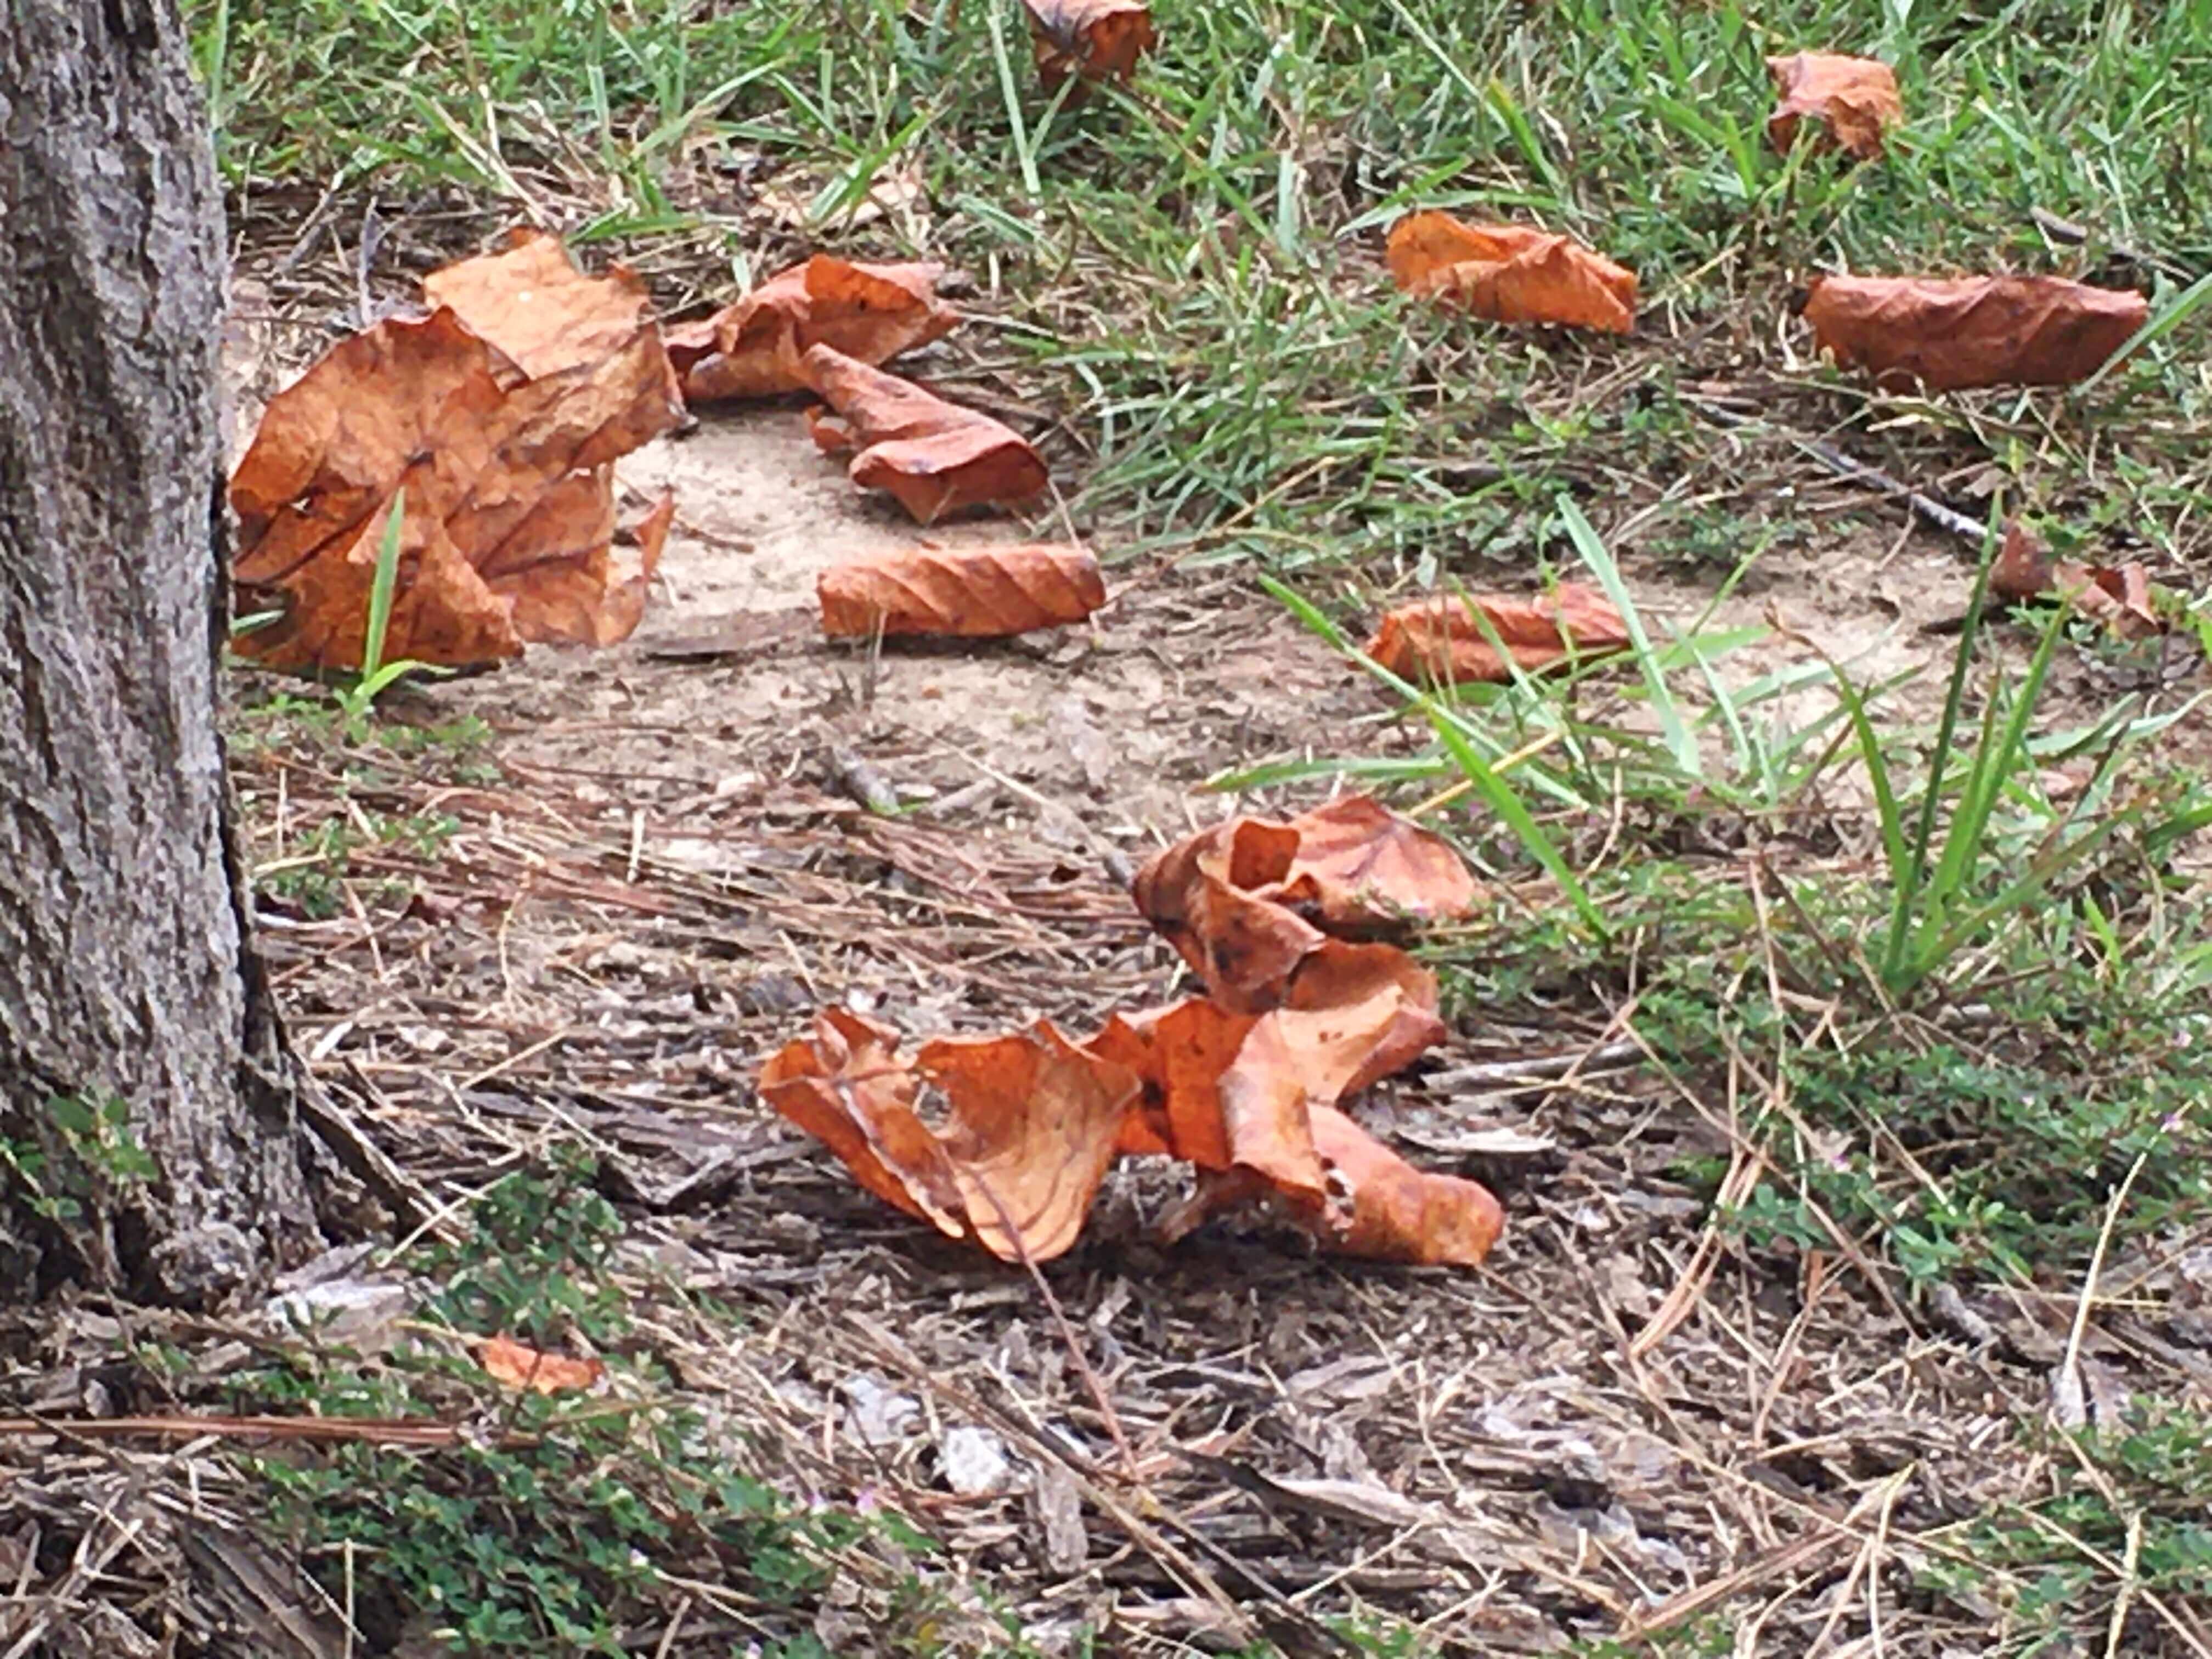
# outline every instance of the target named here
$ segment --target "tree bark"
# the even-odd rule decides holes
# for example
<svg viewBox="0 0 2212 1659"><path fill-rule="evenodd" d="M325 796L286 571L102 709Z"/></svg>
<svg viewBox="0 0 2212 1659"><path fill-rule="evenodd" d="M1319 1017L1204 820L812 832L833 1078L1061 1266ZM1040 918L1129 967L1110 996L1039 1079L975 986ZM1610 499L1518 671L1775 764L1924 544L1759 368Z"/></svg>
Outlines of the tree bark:
<svg viewBox="0 0 2212 1659"><path fill-rule="evenodd" d="M249 885L234 854L217 711L216 660L222 624L216 349L225 272L222 209L207 124L173 0L0 0L0 1297L33 1296L73 1279L179 1305L210 1307L255 1285L315 1237L296 1131L296 1073L252 950Z"/></svg>

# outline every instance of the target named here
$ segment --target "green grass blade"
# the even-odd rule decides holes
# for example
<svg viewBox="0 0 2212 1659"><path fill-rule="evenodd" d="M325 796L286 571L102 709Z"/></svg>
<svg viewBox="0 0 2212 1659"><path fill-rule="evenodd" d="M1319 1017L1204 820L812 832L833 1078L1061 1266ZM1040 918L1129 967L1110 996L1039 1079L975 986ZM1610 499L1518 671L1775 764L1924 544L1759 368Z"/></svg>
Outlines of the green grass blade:
<svg viewBox="0 0 2212 1659"><path fill-rule="evenodd" d="M1571 495L1563 492L1556 497L1556 506L1571 540L1621 617L1630 637L1666 745L1686 776L1695 780L1702 775L1697 741L1673 698L1667 679L1614 559Z"/></svg>
<svg viewBox="0 0 2212 1659"><path fill-rule="evenodd" d="M2075 388L2075 397L2087 397L2112 374L2143 349L2180 327L2209 302L2212 302L2212 271L2208 271L2172 298L2154 314L2094 372Z"/></svg>
<svg viewBox="0 0 2212 1659"><path fill-rule="evenodd" d="M383 530L369 595L360 677L363 683L374 679L380 667L393 602L404 516L404 489L396 492Z"/></svg>

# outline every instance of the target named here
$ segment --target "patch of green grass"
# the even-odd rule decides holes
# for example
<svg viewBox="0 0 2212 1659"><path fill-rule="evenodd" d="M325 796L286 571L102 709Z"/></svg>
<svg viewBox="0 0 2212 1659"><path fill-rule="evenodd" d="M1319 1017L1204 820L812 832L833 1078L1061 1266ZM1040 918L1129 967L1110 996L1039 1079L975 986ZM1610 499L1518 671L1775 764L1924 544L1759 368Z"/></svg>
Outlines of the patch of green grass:
<svg viewBox="0 0 2212 1659"><path fill-rule="evenodd" d="M1824 663L1731 688L1710 672L1729 640L1660 633L1639 616L1608 551L1569 502L1560 505L1565 536L1624 612L1633 651L1558 678L1443 693L1367 667L1436 732L1433 748L1384 762L1302 761L1239 775L1239 785L1331 771L1428 787L1449 779L1483 808L1462 842L1501 883L1548 884L1561 902L1499 900L1488 922L1437 945L1446 985L1463 1014L1577 1004L1632 1009L1636 1031L1698 1100L1736 1100L1735 1130L1765 1152L1772 1176L1730 1220L1752 1242L1826 1249L1843 1229L1915 1285L1990 1273L2028 1281L2087 1262L2111 1191L2141 1158L2124 1230L2143 1236L2201 1216L2211 1194L2196 1103L2212 1090L2212 1033L2202 1009L2212 977L2212 908L2187 856L2212 817L2212 784L2159 758L2164 725L2122 702L2087 733L2039 729L2035 682L1990 660L1988 623L1961 634L1940 721L1917 732ZM1784 717L1765 706L1781 690L1827 690ZM1291 588L1278 591L1337 645L1344 636ZM2051 617L2035 660L2047 661L2064 619ZM2050 773L2063 758L2076 769L2065 788ZM1720 1167L1685 1172L1717 1187Z"/></svg>
<svg viewBox="0 0 2212 1659"><path fill-rule="evenodd" d="M1357 558L1373 586L1542 554L1519 521L1565 483L1593 491L1600 525L1660 494L1680 462L1718 468L1723 511L1765 517L1771 508L1734 451L1673 399L1681 380L1805 373L1806 340L1782 320L1788 289L1808 270L2075 270L2174 293L2212 262L2212 34L2203 7L1826 0L1776 15L1635 0L1524 6L1515 0L1282 0L1227 9L1160 1L1160 46L1130 87L1054 100L1037 86L1018 6L814 0L775 8L554 0L552 4L193 0L233 179L374 186L387 199L452 183L590 238L682 239L684 292L776 263L808 243L950 259L978 276L994 324L965 337L980 371L1020 377L1073 418L1078 513L1125 543L1158 540L1285 567ZM1958 406L1917 404L1880 430L1850 386L1797 412L1808 430L1852 427L1872 454L1993 459L2033 501L2168 536L2212 503L2202 435L2212 398L2201 313L2081 400L2040 393ZM1377 258L1382 229L1404 210L1429 204L1535 222L1579 234L1640 271L1645 320L1637 342L1561 339L1451 319L1392 295ZM1766 56L1809 48L1877 52L1895 62L1910 118L1880 164L1768 146ZM927 211L839 233L836 214L892 174L922 182ZM765 217L758 192L768 181L823 210L812 228ZM2037 210L2086 225L2086 246L2051 241ZM1638 452L1641 423L1677 459Z"/></svg>

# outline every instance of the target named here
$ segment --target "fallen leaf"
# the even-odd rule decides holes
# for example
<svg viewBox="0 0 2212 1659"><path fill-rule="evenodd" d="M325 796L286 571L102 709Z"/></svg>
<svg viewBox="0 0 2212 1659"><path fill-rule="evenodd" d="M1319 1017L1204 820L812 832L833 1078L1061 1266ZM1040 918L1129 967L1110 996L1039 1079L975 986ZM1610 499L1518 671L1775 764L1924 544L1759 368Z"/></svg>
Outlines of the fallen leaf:
<svg viewBox="0 0 2212 1659"><path fill-rule="evenodd" d="M1394 279L1402 291L1458 305L1477 316L1500 322L1577 326L1626 333L1632 327L1638 280L1633 273L1566 236L1517 226L1466 223L1446 213L1431 211L1413 214L1396 223L1389 238L1388 259Z"/></svg>
<svg viewBox="0 0 2212 1659"><path fill-rule="evenodd" d="M536 517L481 566L478 572L495 595L505 600L516 633L525 641L605 647L629 638L642 619L649 590L673 519L674 496L667 492L641 521L623 531L617 527L611 471L602 469L563 481L543 497ZM634 559L624 560L626 573L617 576L615 544L625 538L636 548Z"/></svg>
<svg viewBox="0 0 2212 1659"><path fill-rule="evenodd" d="M832 416L810 410L809 423L817 445L826 451L857 448L849 472L857 485L889 490L918 522L929 524L946 513L976 505L1016 502L1040 494L1049 482L1044 467L1030 446L1011 429L988 416L955 406L910 383L818 343L806 351L803 362L810 383L836 413Z"/></svg>
<svg viewBox="0 0 2212 1659"><path fill-rule="evenodd" d="M641 331L653 325L651 297L645 283L619 264L596 278L576 270L559 238L532 228L510 231L501 252L457 262L422 279L423 301L430 308L450 307L469 331L494 347L532 380L594 363L624 349Z"/></svg>
<svg viewBox="0 0 2212 1659"><path fill-rule="evenodd" d="M1131 890L1139 913L1182 955L1216 1000L1230 1012L1257 1013L1280 1004L1292 974L1327 937L1316 926L1281 906L1255 896L1252 890L1279 881L1295 859L1298 833L1286 823L1240 817L1185 838L1153 855L1135 876Z"/></svg>
<svg viewBox="0 0 2212 1659"><path fill-rule="evenodd" d="M924 1044L910 1062L896 1059L895 1034L842 1010L818 1014L814 1038L793 1041L763 1067L759 1092L781 1114L823 1141L870 1191L954 1237L975 1241L1003 1260L1042 1261L1072 1246L1116 1146L1121 1121L1138 1098L1139 1081L1121 1066L1068 1042L1044 1021L1022 1035L939 1040ZM949 1104L945 1127L931 1129L915 1107L924 1083L940 1090Z"/></svg>
<svg viewBox="0 0 2212 1659"><path fill-rule="evenodd" d="M795 1039L767 1062L759 1078L759 1092L779 1113L824 1143L869 1192L956 1237L965 1233L965 1204L941 1145L915 1111L921 1085L909 1063L897 1057L898 1033L841 1008L829 1008L817 1014L813 1038Z"/></svg>
<svg viewBox="0 0 2212 1659"><path fill-rule="evenodd" d="M1357 1095L1381 1079L1398 1073L1445 1036L1446 1030L1437 1016L1439 997L1436 975L1395 945L1330 939L1304 963L1291 985L1284 1010L1302 1014L1364 1006L1389 1016L1374 1027L1363 1055L1345 1081L1327 1097L1333 1100Z"/></svg>
<svg viewBox="0 0 2212 1659"><path fill-rule="evenodd" d="M481 1342L477 1350L477 1363L489 1376L504 1386L546 1395L590 1389L605 1375L604 1363L596 1358L577 1359L542 1352L497 1334Z"/></svg>
<svg viewBox="0 0 2212 1659"><path fill-rule="evenodd" d="M714 316L671 331L668 348L689 401L696 403L739 398L772 397L813 388L804 361L808 349L821 344L868 364L877 364L939 337L957 325L957 315L934 295L943 266L922 263L870 265L821 254L780 272Z"/></svg>
<svg viewBox="0 0 2212 1659"><path fill-rule="evenodd" d="M2101 289L2054 276L1987 276L1958 279L1820 276L1812 280L1804 312L1820 349L1832 353L1840 365L1868 368L1883 389L1942 391L2013 385L2065 385L2081 380L2097 370L2148 319L2148 301L2134 291Z"/></svg>
<svg viewBox="0 0 2212 1659"><path fill-rule="evenodd" d="M1218 1084L1259 1016L1231 1013L1206 998L1193 998L1163 1009L1113 1017L1086 1046L1139 1078L1140 1100L1121 1127L1117 1148L1125 1153L1170 1155L1206 1170L1226 1170L1233 1161L1222 1118Z"/></svg>
<svg viewBox="0 0 2212 1659"><path fill-rule="evenodd" d="M2057 559L2042 540L2017 520L2008 523L2001 549L1990 571L1990 592L2014 604L2047 599L2069 599L2081 614L2099 621L2120 639L2142 639L2166 632L2166 624L2156 612L2145 567L2136 561L2119 567L2098 566Z"/></svg>
<svg viewBox="0 0 2212 1659"><path fill-rule="evenodd" d="M1152 47L1157 39L1148 8L1141 0L1026 0L1040 78L1048 89L1055 88L1073 73L1088 79L1129 80L1140 57Z"/></svg>
<svg viewBox="0 0 2212 1659"><path fill-rule="evenodd" d="M1269 1204L1331 1252L1371 1259L1425 1265L1478 1266L1503 1231L1503 1210L1491 1191L1472 1180L1417 1170L1334 1107L1313 1107L1308 1120L1313 1149L1323 1171L1324 1190L1318 1193L1285 1187L1248 1168L1202 1172L1192 1196L1163 1217L1154 1230L1163 1243L1174 1243L1215 1215L1258 1204Z"/></svg>
<svg viewBox="0 0 2212 1659"><path fill-rule="evenodd" d="M953 550L921 549L842 563L824 570L817 580L823 634L830 637L927 635L967 637L1001 637L1078 622L1104 604L1105 593L1097 560L1087 551L1069 546L1030 544Z"/></svg>
<svg viewBox="0 0 2212 1659"><path fill-rule="evenodd" d="M1501 1206L1486 1188L1461 1177L1418 1170L1340 1111L1321 1106L1311 1114L1316 1145L1341 1196L1310 1220L1329 1246L1347 1255L1411 1263L1475 1266L1482 1261L1504 1228Z"/></svg>
<svg viewBox="0 0 2212 1659"><path fill-rule="evenodd" d="M502 254L464 263L453 287L467 307L529 360L559 365L533 377L447 305L420 322L391 319L340 343L270 403L229 487L240 527L233 574L242 588L268 590L283 605L279 621L240 637L240 652L279 668L357 667L362 657L368 594L392 497L404 490L400 561L384 657L461 666L515 656L529 639L611 643L635 628L665 519L640 531L641 573L618 580L609 546L614 529L611 462L679 422L683 410L660 334L639 307L628 279L552 276L550 239L522 240ZM535 303L496 303L502 281L548 296L543 311L568 318L590 343L573 362Z"/></svg>
<svg viewBox="0 0 2212 1659"><path fill-rule="evenodd" d="M1401 1067L1445 1035L1432 1006L1420 1007L1405 985L1385 980L1358 1000L1279 1008L1257 1018L1218 1083L1221 1116L1231 1164L1263 1176L1275 1189L1293 1200L1318 1204L1327 1194L1326 1176L1313 1128L1316 1114L1376 1079ZM1403 955L1387 946L1370 948Z"/></svg>
<svg viewBox="0 0 2212 1659"><path fill-rule="evenodd" d="M1344 937L1396 927L1409 920L1436 921L1463 915L1474 908L1480 895L1472 875L1457 853L1443 838L1383 807L1369 795L1341 797L1289 821L1299 836L1294 859L1279 882L1257 895L1291 907L1334 936Z"/></svg>
<svg viewBox="0 0 2212 1659"><path fill-rule="evenodd" d="M1407 1065L1443 1037L1435 976L1394 944L1331 938L1285 907L1297 902L1330 922L1364 928L1380 915L1455 915L1474 902L1474 884L1444 844L1360 797L1281 823L1241 817L1162 851L1133 884L1139 905L1210 977L1211 996L1110 1019L1087 1043L1072 1044L1042 1021L1024 1035L937 1040L902 1062L890 1030L838 1009L817 1015L814 1037L789 1043L762 1072L762 1097L830 1146L866 1188L1006 1260L1044 1260L1072 1245L1112 1158L1122 1153L1171 1155L1196 1167L1197 1194L1161 1226L1171 1238L1219 1207L1263 1199L1278 1204L1328 1248L1408 1262L1474 1262L1498 1232L1498 1203L1474 1183L1417 1172L1334 1112L1340 1103ZM925 1081L950 1103L944 1128L932 1131L916 1109ZM1256 956L1220 950L1221 913L1260 941Z"/></svg>
<svg viewBox="0 0 2212 1659"><path fill-rule="evenodd" d="M1448 844L1363 797L1352 797L1285 822L1240 816L1187 837L1157 854L1139 871L1131 889L1138 908L1190 964L1216 1000L1231 1012L1260 1013L1291 1000L1294 981L1330 935L1355 936L1413 920L1436 920L1466 913L1478 896L1474 882Z"/></svg>
<svg viewBox="0 0 2212 1659"><path fill-rule="evenodd" d="M1494 596L1438 596L1395 609L1384 614L1364 650L1379 665L1403 678L1431 679L1449 684L1509 681L1513 676L1508 664L1531 674L1572 660L1587 660L1626 651L1632 643L1619 611L1600 592L1581 584L1561 583L1553 592L1533 601ZM1504 657L1484 634L1485 621L1505 650Z"/></svg>
<svg viewBox="0 0 2212 1659"><path fill-rule="evenodd" d="M1120 1125L1138 1097L1138 1080L1125 1069L1068 1042L1042 1020L1030 1032L1002 1036L939 1039L924 1044L916 1054L916 1071L945 1094L950 1114L941 1139L966 1202L973 1237L1003 1260L1046 1261L1072 1247L1115 1150Z"/></svg>
<svg viewBox="0 0 2212 1659"><path fill-rule="evenodd" d="M1856 157L1872 160L1882 155L1885 131L1904 121L1904 111L1893 70L1881 61L1840 54L1801 52L1792 56L1766 58L1766 65L1777 88L1778 102L1766 127L1771 142L1785 154L1792 148L1801 122L1808 117L1824 127L1828 140Z"/></svg>

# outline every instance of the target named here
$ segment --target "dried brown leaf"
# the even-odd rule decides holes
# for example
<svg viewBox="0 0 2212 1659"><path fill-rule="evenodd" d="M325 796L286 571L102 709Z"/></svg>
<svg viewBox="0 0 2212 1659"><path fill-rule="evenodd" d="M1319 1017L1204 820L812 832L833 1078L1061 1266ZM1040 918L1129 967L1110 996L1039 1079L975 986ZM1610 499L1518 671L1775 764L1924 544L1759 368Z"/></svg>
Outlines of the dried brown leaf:
<svg viewBox="0 0 2212 1659"><path fill-rule="evenodd" d="M2006 276L1954 279L1822 276L1813 279L1804 312L1820 349L1832 352L1840 365L1867 368L1884 389L1941 391L2012 385L2067 385L2083 380L2104 364L2148 319L2148 301L2135 291L2101 289L2054 276Z"/></svg>
<svg viewBox="0 0 2212 1659"><path fill-rule="evenodd" d="M1503 1212L1495 1196L1480 1184L1460 1177L1416 1170L1342 1112L1321 1105L1310 1115L1315 1146L1329 1174L1333 1201L1318 1212L1306 1211L1305 1218L1323 1243L1344 1254L1386 1261L1471 1267L1480 1264L1503 1230Z"/></svg>
<svg viewBox="0 0 2212 1659"><path fill-rule="evenodd" d="M1047 1261L1072 1247L1115 1151L1121 1123L1137 1100L1139 1082L1128 1071L1066 1039L1044 1021L1027 1033L1001 1036L941 1039L927 1043L916 1053L916 1072L944 1091L951 1108L942 1143L965 1200L970 1231L980 1243L1003 1260Z"/></svg>
<svg viewBox="0 0 2212 1659"><path fill-rule="evenodd" d="M823 633L830 637L921 635L966 637L1001 637L1078 622L1105 603L1103 579L1096 558L1085 550L1060 545L1028 544L948 550L921 549L839 564L823 572L817 583Z"/></svg>
<svg viewBox="0 0 2212 1659"><path fill-rule="evenodd" d="M276 667L354 667L362 661L368 597L394 493L405 492L399 573L384 655L456 665L511 658L532 637L608 642L626 635L642 608L643 586L616 580L607 544L614 526L609 463L678 422L682 410L657 327L638 320L611 350L530 376L447 307L419 323L391 319L341 343L271 402L229 488L240 526L234 574L243 588L270 590L284 606L279 623L241 636L240 649ZM504 254L465 263L456 289L528 358L557 362L562 341L531 305L497 306L500 282L545 284L550 310L573 319L592 352L621 332L613 319L640 316L625 282L545 276L556 245L526 240Z"/></svg>
<svg viewBox="0 0 2212 1659"><path fill-rule="evenodd" d="M1385 612L1364 650L1378 665L1402 677L1450 683L1504 682L1513 678L1506 659L1524 672L1538 672L1567 661L1600 657L1626 650L1632 642L1619 611L1600 592L1583 585L1563 582L1552 592L1533 601L1496 596L1437 596ZM1484 633L1485 621L1506 650L1503 658Z"/></svg>
<svg viewBox="0 0 2212 1659"><path fill-rule="evenodd" d="M1472 878L1448 844L1364 798L1353 796L1285 823L1241 816L1187 837L1155 854L1136 874L1132 894L1141 914L1176 948L1225 1010L1264 1012L1290 998L1294 981L1330 933L1352 937L1418 919L1433 920L1464 914L1477 896Z"/></svg>
<svg viewBox="0 0 2212 1659"><path fill-rule="evenodd" d="M654 325L650 294L643 282L618 264L598 278L577 270L559 238L529 228L510 231L501 252L458 262L423 278L422 295L428 307L449 307L469 331L504 355L532 380L591 364L623 349L641 331Z"/></svg>
<svg viewBox="0 0 2212 1659"><path fill-rule="evenodd" d="M921 1084L909 1062L897 1056L897 1032L842 1009L830 1007L817 1015L812 1039L794 1039L765 1064L759 1079L759 1094L781 1115L824 1143L868 1191L956 1237L965 1232L965 1203L942 1146L915 1110Z"/></svg>
<svg viewBox="0 0 2212 1659"><path fill-rule="evenodd" d="M1129 80L1139 58L1155 45L1156 36L1148 7L1141 0L1025 0L1030 21L1040 78L1048 89L1056 88L1073 73L1088 79Z"/></svg>
<svg viewBox="0 0 2212 1659"><path fill-rule="evenodd" d="M2143 639L2166 631L2166 624L2155 610L2146 568L2136 561L2119 567L2098 566L2057 559L2047 546L2019 520L2007 524L2004 538L1990 574L1990 592L2014 603L2048 599L2069 599L2081 614L2097 620L2120 639Z"/></svg>
<svg viewBox="0 0 2212 1659"><path fill-rule="evenodd" d="M1206 1170L1226 1170L1232 1161L1219 1101L1219 1079L1237 1054L1258 1017L1230 1012L1206 998L1194 998L1163 1009L1114 1017L1086 1046L1136 1075L1143 1084L1140 1101L1121 1127L1118 1149L1125 1152L1168 1154Z"/></svg>
<svg viewBox="0 0 2212 1659"><path fill-rule="evenodd" d="M1401 291L1457 305L1480 317L1503 323L1554 325L1627 333L1632 326L1638 283L1634 273L1565 236L1511 225L1468 224L1446 213L1430 211L1413 214L1396 223L1389 238L1388 259L1394 279Z"/></svg>
<svg viewBox="0 0 2212 1659"><path fill-rule="evenodd" d="M817 1016L814 1038L794 1041L769 1061L761 1075L761 1095L782 1115L823 1141L867 1189L953 1237L976 1242L1003 1260L1046 1261L1072 1246L1115 1152L1123 1121L1138 1101L1139 1080L1123 1067L1066 1040L1043 1021L1024 1034L939 1040L925 1044L909 1063L896 1056L894 1033L834 1008ZM945 1127L933 1131L915 1109L924 1082L940 1089L949 1104Z"/></svg>
<svg viewBox="0 0 2212 1659"><path fill-rule="evenodd" d="M591 1389L605 1375L604 1363L595 1358L578 1359L544 1352L497 1334L477 1345L477 1360L486 1374L505 1387L549 1395Z"/></svg>
<svg viewBox="0 0 2212 1659"><path fill-rule="evenodd" d="M1463 915L1474 908L1480 895L1472 875L1458 854L1443 839L1385 808L1368 795L1345 796L1289 821L1299 836L1294 859L1279 884L1259 890L1258 896L1291 908L1334 936L1350 937L1415 920L1433 921Z"/></svg>
<svg viewBox="0 0 2212 1659"><path fill-rule="evenodd" d="M826 451L856 448L850 475L859 486L889 490L917 521L927 524L949 512L981 504L1005 504L1025 500L1044 490L1049 478L1030 447L1011 429L988 416L953 405L912 384L821 344L809 349L803 362L811 385L836 412L834 417L810 411L809 422L817 444Z"/></svg>
<svg viewBox="0 0 2212 1659"><path fill-rule="evenodd" d="M1768 58L1765 64L1777 88L1778 102L1766 126L1771 142L1785 154L1791 148L1802 121L1810 118L1824 129L1826 140L1860 159L1875 159L1882 154L1885 131L1904 121L1904 111L1893 70L1881 61L1840 54L1802 52L1788 57Z"/></svg>
<svg viewBox="0 0 2212 1659"><path fill-rule="evenodd" d="M731 398L770 397L813 388L804 362L808 349L820 344L872 366L939 337L957 325L957 316L934 295L943 266L923 263L872 264L820 254L779 273L714 317L671 332L668 344L687 398L695 403Z"/></svg>

